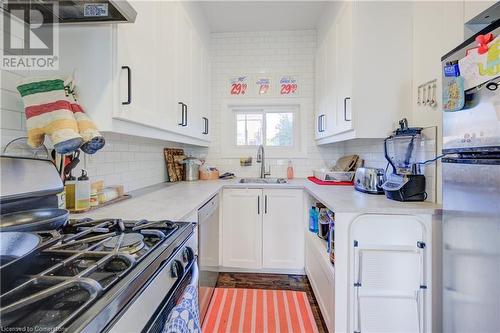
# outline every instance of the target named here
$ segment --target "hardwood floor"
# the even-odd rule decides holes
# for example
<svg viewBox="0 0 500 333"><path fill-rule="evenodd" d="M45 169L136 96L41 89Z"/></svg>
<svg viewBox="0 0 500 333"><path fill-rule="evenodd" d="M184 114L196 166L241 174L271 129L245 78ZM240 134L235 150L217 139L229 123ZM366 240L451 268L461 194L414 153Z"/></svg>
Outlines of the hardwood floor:
<svg viewBox="0 0 500 333"><path fill-rule="evenodd" d="M218 278L217 287L226 288L238 288L261 289L288 290L303 291L307 294L318 329L320 333L328 333L327 329L321 314L319 307L312 290L310 283L305 275L266 274L254 273L220 273Z"/></svg>

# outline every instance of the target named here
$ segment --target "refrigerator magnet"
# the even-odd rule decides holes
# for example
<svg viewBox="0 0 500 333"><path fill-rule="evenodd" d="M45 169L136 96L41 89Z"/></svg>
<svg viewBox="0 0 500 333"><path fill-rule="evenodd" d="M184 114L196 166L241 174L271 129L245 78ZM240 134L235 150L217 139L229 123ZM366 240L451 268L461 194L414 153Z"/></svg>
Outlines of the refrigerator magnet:
<svg viewBox="0 0 500 333"><path fill-rule="evenodd" d="M447 62L445 66L444 67L444 76L447 77L456 77L460 76L460 72L458 62L458 60L454 60L456 61Z"/></svg>
<svg viewBox="0 0 500 333"><path fill-rule="evenodd" d="M442 90L443 98L443 111L448 112L458 111L462 109L465 104L464 81L463 77L457 76L459 77L445 77L443 81L443 92Z"/></svg>

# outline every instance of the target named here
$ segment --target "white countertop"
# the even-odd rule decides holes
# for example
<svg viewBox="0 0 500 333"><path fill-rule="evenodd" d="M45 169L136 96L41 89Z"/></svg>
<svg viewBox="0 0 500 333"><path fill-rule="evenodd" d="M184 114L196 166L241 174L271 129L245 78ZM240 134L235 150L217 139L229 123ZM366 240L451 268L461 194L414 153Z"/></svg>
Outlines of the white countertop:
<svg viewBox="0 0 500 333"><path fill-rule="evenodd" d="M237 188L293 188L304 189L316 199L337 213L378 213L393 214L397 213L408 214L433 214L442 207L433 203L421 202L399 202L387 199L384 195L372 195L358 192L351 186L323 186L315 184L306 179L295 179L286 184L238 184L239 179L227 180L200 181L194 182L164 183L148 190L132 192L132 198L91 211L79 214L71 214L72 218L88 217L97 219L102 218L140 219L157 220L163 219L178 220L185 219L189 214L198 209L224 187Z"/></svg>

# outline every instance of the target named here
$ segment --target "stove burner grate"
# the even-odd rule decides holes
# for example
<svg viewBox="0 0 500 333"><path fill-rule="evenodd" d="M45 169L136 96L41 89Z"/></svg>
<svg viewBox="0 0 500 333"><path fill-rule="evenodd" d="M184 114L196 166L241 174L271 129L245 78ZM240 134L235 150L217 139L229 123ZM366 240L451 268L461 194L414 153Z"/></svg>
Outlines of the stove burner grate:
<svg viewBox="0 0 500 333"><path fill-rule="evenodd" d="M114 236L107 240L103 243L103 247L110 250L122 251L130 254L140 251L144 246L144 236L139 233L125 233L127 234L122 234Z"/></svg>

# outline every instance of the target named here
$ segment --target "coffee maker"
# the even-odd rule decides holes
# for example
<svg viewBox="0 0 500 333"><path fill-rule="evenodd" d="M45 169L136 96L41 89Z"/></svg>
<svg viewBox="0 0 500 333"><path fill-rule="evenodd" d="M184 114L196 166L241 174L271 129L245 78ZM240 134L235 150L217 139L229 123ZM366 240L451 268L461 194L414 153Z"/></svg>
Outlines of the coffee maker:
<svg viewBox="0 0 500 333"><path fill-rule="evenodd" d="M388 175L382 186L387 198L399 201L423 201L427 198L425 177L421 172L420 165L416 160L416 154L422 140L422 128L418 127L408 127L408 120L405 118L398 122L400 127L384 140L384 153L387 160L392 168L392 173Z"/></svg>

